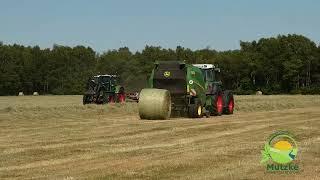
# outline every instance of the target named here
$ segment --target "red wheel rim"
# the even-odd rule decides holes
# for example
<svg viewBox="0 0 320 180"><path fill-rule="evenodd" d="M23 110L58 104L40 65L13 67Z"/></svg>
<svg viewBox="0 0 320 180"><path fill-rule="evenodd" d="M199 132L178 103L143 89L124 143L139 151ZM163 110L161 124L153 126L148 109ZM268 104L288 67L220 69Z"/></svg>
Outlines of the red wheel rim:
<svg viewBox="0 0 320 180"><path fill-rule="evenodd" d="M109 103L113 103L114 101L114 100L113 96L109 96Z"/></svg>
<svg viewBox="0 0 320 180"><path fill-rule="evenodd" d="M119 102L122 102L120 103L125 102L125 94L119 94L118 98L119 96Z"/></svg>
<svg viewBox="0 0 320 180"><path fill-rule="evenodd" d="M233 112L234 106L234 101L232 98L229 102L228 106L229 112Z"/></svg>
<svg viewBox="0 0 320 180"><path fill-rule="evenodd" d="M216 106L217 104L217 111L220 113L222 113L223 109L223 105L222 96L218 96L217 102Z"/></svg>

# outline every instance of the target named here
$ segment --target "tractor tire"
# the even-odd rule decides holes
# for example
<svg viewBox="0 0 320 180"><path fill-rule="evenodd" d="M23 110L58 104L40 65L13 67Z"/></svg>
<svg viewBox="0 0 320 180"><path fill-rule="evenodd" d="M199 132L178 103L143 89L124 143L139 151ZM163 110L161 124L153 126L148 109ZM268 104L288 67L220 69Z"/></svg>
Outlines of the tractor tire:
<svg viewBox="0 0 320 180"><path fill-rule="evenodd" d="M120 103L125 103L126 99L126 95L125 92L124 87L120 87L119 92L117 94L117 102Z"/></svg>
<svg viewBox="0 0 320 180"><path fill-rule="evenodd" d="M90 95L86 94L88 95L83 95L83 105L90 104L93 102L93 97L94 96Z"/></svg>
<svg viewBox="0 0 320 180"><path fill-rule="evenodd" d="M223 92L223 98L224 104L223 113L226 114L233 114L234 108L234 97L232 92L233 91L227 90Z"/></svg>
<svg viewBox="0 0 320 180"><path fill-rule="evenodd" d="M143 119L155 120L156 119L167 119L170 117L171 113L171 98L170 93L168 90L160 89L143 89L140 93L138 106L139 114L140 118Z"/></svg>
<svg viewBox="0 0 320 180"><path fill-rule="evenodd" d="M124 87L120 86L122 87L119 86L119 90L118 91L116 90L115 98L115 102L118 103L124 103L126 98Z"/></svg>
<svg viewBox="0 0 320 180"><path fill-rule="evenodd" d="M196 103L192 104L189 105L188 114L190 118L199 118L203 117L203 107L199 101L195 100L195 102Z"/></svg>
<svg viewBox="0 0 320 180"><path fill-rule="evenodd" d="M115 96L111 94L111 95L108 96L108 103L114 103L115 101Z"/></svg>
<svg viewBox="0 0 320 180"><path fill-rule="evenodd" d="M96 95L95 103L98 104L104 104L106 99L105 100L105 95L103 91L101 89Z"/></svg>
<svg viewBox="0 0 320 180"><path fill-rule="evenodd" d="M88 99L87 95L83 95L83 105L89 104L88 103L87 99Z"/></svg>
<svg viewBox="0 0 320 180"><path fill-rule="evenodd" d="M125 103L126 97L124 93L120 93L118 94L117 95L117 102L121 103Z"/></svg>
<svg viewBox="0 0 320 180"><path fill-rule="evenodd" d="M212 106L212 108L213 112L212 110L211 115L216 116L221 116L223 112L223 97L221 93L219 93L213 96Z"/></svg>
<svg viewBox="0 0 320 180"><path fill-rule="evenodd" d="M102 102L100 103L105 104L109 102L109 96L107 94L103 94L102 98Z"/></svg>

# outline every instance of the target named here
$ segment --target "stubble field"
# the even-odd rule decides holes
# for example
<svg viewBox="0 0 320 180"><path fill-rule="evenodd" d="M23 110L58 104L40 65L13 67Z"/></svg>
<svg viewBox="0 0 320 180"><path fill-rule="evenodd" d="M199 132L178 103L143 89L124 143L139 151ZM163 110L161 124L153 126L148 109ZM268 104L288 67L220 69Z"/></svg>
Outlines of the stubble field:
<svg viewBox="0 0 320 180"><path fill-rule="evenodd" d="M79 179L83 178L104 179L278 179L279 177L287 179L315 179L319 177L320 171L320 96L304 96L300 95L292 96L236 96L236 109L234 114L200 119L176 118L164 121L153 121L139 120L136 103L104 105L94 105L82 106L82 96L42 96L0 97L0 179ZM260 164L261 151L268 136L277 130L287 130L295 134L299 149L298 155L295 161L300 167L300 172L293 174L275 174L267 173L264 166Z"/></svg>

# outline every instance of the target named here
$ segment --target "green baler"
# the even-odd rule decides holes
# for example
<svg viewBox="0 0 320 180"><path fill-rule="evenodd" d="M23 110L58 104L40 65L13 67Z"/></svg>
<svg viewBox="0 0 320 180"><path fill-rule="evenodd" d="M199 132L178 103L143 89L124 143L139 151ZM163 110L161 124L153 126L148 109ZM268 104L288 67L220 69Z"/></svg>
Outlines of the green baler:
<svg viewBox="0 0 320 180"><path fill-rule="evenodd" d="M142 119L166 119L172 116L187 116L193 118L199 118L204 115L208 116L211 115L232 114L234 106L234 99L231 91L223 91L221 81L217 80L217 74L221 71L210 64L202 64L190 65L183 62L175 61L164 61L155 63L155 66L148 80L148 88L141 91L139 101L139 114Z"/></svg>

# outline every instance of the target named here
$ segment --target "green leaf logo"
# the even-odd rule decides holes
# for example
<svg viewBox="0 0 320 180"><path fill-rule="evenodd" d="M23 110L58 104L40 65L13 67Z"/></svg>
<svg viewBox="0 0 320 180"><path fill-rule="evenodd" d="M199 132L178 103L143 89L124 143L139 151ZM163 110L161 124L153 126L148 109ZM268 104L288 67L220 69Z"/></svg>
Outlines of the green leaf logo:
<svg viewBox="0 0 320 180"><path fill-rule="evenodd" d="M165 71L164 73L164 77L168 78L169 76L170 78L171 73L169 71Z"/></svg>
<svg viewBox="0 0 320 180"><path fill-rule="evenodd" d="M268 140L265 144L264 149L264 150L260 152L262 153L261 157L261 163L265 163L270 159L274 162L281 164L285 164L289 163L295 159L297 155L298 149L297 144L294 138L293 139L293 135L288 132L284 131L280 131L271 135Z"/></svg>

